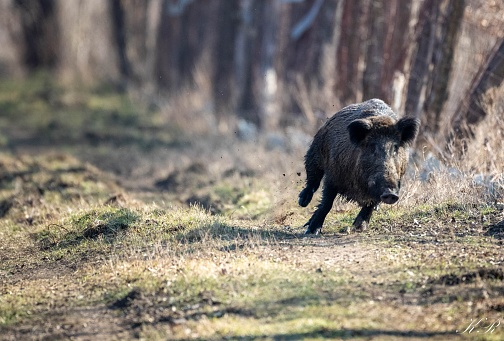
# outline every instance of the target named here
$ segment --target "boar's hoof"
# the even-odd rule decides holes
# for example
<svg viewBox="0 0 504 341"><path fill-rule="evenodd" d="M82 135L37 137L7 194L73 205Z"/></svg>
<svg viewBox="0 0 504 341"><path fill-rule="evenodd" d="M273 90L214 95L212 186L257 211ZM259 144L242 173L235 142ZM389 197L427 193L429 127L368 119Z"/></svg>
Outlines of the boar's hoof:
<svg viewBox="0 0 504 341"><path fill-rule="evenodd" d="M359 215L357 217L352 225L354 231L357 232L363 232L367 229L368 225L368 222Z"/></svg>
<svg viewBox="0 0 504 341"><path fill-rule="evenodd" d="M366 221L363 221L362 223L356 226L356 225L353 226L355 231L358 232L363 232L367 229L367 225L368 225Z"/></svg>
<svg viewBox="0 0 504 341"><path fill-rule="evenodd" d="M320 228L316 229L314 230L316 231L313 231L308 227L304 233L306 235L311 235L309 234L318 235L321 233L321 229Z"/></svg>
<svg viewBox="0 0 504 341"><path fill-rule="evenodd" d="M387 204L393 204L397 202L399 198L399 196L393 193L383 193L380 198L382 202L386 203Z"/></svg>
<svg viewBox="0 0 504 341"><path fill-rule="evenodd" d="M300 206L305 207L311 202L313 195L313 190L307 187L300 192L298 202Z"/></svg>
<svg viewBox="0 0 504 341"><path fill-rule="evenodd" d="M311 226L311 219L302 227L307 227L306 231L304 233L305 235L312 234L316 235L320 234L321 231L321 227L317 227Z"/></svg>

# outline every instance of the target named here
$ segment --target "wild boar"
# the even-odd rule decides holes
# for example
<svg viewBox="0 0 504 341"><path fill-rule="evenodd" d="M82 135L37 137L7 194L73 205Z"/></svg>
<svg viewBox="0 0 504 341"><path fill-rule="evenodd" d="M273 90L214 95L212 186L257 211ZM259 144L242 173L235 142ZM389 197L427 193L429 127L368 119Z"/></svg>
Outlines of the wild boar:
<svg viewBox="0 0 504 341"><path fill-rule="evenodd" d="M360 103L347 106L335 114L319 129L305 156L306 185L299 195L299 205L305 207L309 204L323 177L324 183L321 201L313 215L306 224L307 228L305 234L319 234L326 216L332 207L334 199L338 194L347 199L356 202L362 207L352 225L356 231L365 231L374 210L379 203L394 204L399 198L399 191L402 177L405 173L408 161L408 151L417 136L419 128L419 119L407 117L399 119L389 106L379 99L373 99Z"/></svg>

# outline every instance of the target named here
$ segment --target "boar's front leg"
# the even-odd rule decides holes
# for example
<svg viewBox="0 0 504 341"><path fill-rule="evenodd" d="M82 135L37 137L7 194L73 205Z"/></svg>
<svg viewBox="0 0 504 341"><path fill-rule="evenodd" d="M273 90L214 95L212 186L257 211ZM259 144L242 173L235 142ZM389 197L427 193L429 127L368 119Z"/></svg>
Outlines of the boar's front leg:
<svg viewBox="0 0 504 341"><path fill-rule="evenodd" d="M374 209L378 206L375 204L376 205L371 205L362 207L362 208L358 215L354 221L352 226L354 227L355 231L360 232L362 232L366 230Z"/></svg>
<svg viewBox="0 0 504 341"><path fill-rule="evenodd" d="M337 190L333 186L329 185L326 180L324 187L321 201L318 207L312 216L309 220L304 226L308 226L304 234L318 234L322 227L325 218L331 209L335 198L337 194Z"/></svg>

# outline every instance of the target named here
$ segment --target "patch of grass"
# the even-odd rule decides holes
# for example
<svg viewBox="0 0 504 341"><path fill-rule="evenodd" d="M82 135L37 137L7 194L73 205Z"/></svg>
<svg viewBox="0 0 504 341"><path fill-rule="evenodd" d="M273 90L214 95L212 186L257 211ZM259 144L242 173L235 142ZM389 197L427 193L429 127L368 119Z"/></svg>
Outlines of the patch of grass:
<svg viewBox="0 0 504 341"><path fill-rule="evenodd" d="M464 235L479 234L481 230L500 219L500 210L495 206L484 203L479 205L469 205L454 203L444 203L432 205L424 205L412 208L399 206L381 209L374 214L371 223L371 231L375 231L379 233L389 232L399 227L404 231L408 231L412 233L424 233L426 228L433 234L439 233L441 236L444 231L440 230L441 225L443 229L447 228L452 235Z"/></svg>
<svg viewBox="0 0 504 341"><path fill-rule="evenodd" d="M56 249L74 247L78 247L80 243L96 240L100 240L101 243L112 244L115 239L120 237L126 229L132 227L139 217L136 213L128 209L110 207L105 207L100 209L88 210L84 213L70 218L68 222L64 222L60 225L54 224L49 224L47 229L34 234L34 238L41 244L42 249ZM89 249L89 243L85 243L85 248Z"/></svg>
<svg viewBox="0 0 504 341"><path fill-rule="evenodd" d="M19 157L2 154L0 158L0 200L2 204L1 216L5 225L17 229L28 226L40 226L59 217L62 210L75 206L88 207L87 201L104 201L119 189L109 176L104 174L90 165L84 165L72 157L62 154L50 154L32 158L27 156Z"/></svg>
<svg viewBox="0 0 504 341"><path fill-rule="evenodd" d="M500 218L501 212L495 205L484 203L477 205L445 202L438 204L425 204L413 207L398 205L391 206L381 205L373 214L366 235L383 234L392 235L406 232L423 235L427 232L443 234L439 229L449 227L448 231L454 235L464 235L479 234L482 230L494 225ZM330 212L325 220L322 232L331 234L336 233L346 234L360 210L356 204ZM304 218L308 220L312 212Z"/></svg>
<svg viewBox="0 0 504 341"><path fill-rule="evenodd" d="M157 146L168 146L181 143L179 134L168 126L159 127L159 113L151 111L134 104L126 93L122 93L112 88L82 89L65 88L54 82L51 76L45 73L41 73L24 81L1 80L0 85L0 110L2 114L0 121L0 128L3 138L1 143L12 148L25 145L56 146L67 151L79 152L83 147L92 148L107 146L137 148L142 151L147 151Z"/></svg>
<svg viewBox="0 0 504 341"><path fill-rule="evenodd" d="M426 322L416 317L414 305L401 305L400 301L388 301L386 291L394 288L387 283L395 283L395 275L387 281L380 291L370 295L375 290L359 281L349 281L351 273L330 270L308 271L304 268L293 270L289 262L278 262L238 252L230 257L217 258L212 261L205 255L178 261L170 269L163 258L137 263L120 263L114 267L128 271L127 280L108 303L121 307L121 312L133 319L132 324L143 326L142 331L147 334L156 333L163 337L184 338L188 329L197 337L207 339L226 337L288 337L325 335L331 337L363 337L373 335L386 338L393 336L400 337L430 336L439 339L458 339L455 328L464 322L459 318L452 320L449 315L433 315L432 322ZM424 289L414 282L405 282L402 286L404 295L416 294ZM397 328L399 316L409 316L410 324ZM435 331L425 331L426 323L433 323L436 327ZM176 327L164 330L164 323L173 323ZM134 283L135 289L127 290L127 283ZM428 311L435 312L436 306L428 306ZM143 314L135 315L136 309L142 309Z"/></svg>
<svg viewBox="0 0 504 341"><path fill-rule="evenodd" d="M169 320L184 319L190 321L200 321L203 317L217 320L229 316L244 316L268 324L269 319L290 321L302 318L304 308L326 306L336 293L337 297L345 297L346 283L342 273L305 272L300 269L295 271L285 264L242 254L238 252L229 259L217 259L213 261L200 257L177 262L172 268L164 266L167 260L159 259L143 262L132 267L132 263L119 263L115 268L128 270L128 282L134 283L135 291L140 292L132 302L125 304L124 298L130 295L126 287L118 288L118 292L108 297L109 303L123 306L125 312L131 315L130 306L141 306L154 318ZM138 316L136 322L148 325L148 321L144 320L145 316ZM153 311L152 303L156 305L160 314ZM141 270L146 266L151 270L147 273ZM236 326L235 333L244 332ZM252 327L257 331L258 325Z"/></svg>

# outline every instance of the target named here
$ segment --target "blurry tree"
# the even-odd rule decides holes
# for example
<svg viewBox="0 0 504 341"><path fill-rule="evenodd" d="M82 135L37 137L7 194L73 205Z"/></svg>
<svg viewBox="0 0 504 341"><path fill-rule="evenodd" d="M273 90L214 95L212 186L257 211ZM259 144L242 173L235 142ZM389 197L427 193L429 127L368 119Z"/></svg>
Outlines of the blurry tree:
<svg viewBox="0 0 504 341"><path fill-rule="evenodd" d="M124 46L121 46L122 42L116 38L122 34L118 32L117 22L114 18L113 11L119 6L114 6L114 1L91 0L83 1L70 1L60 0L56 2L61 37L59 53L61 74L64 80L69 83L80 82L93 84L102 81L121 82L124 70L121 66L121 61L124 57Z"/></svg>
<svg viewBox="0 0 504 341"><path fill-rule="evenodd" d="M215 44L212 50L214 67L211 77L213 86L212 90L215 110L218 120L223 123L224 117L230 114L234 108L235 97L234 84L234 80L235 48L236 35L239 22L239 1L220 1L215 17L219 19L216 26Z"/></svg>
<svg viewBox="0 0 504 341"><path fill-rule="evenodd" d="M340 26L343 7L343 1L332 1L314 0L295 5L284 5L283 13L285 17L281 31L281 43L280 48L283 53L277 57L277 68L283 96L281 99L282 111L287 113L303 111L310 124L317 122L311 105L315 105L317 110L325 110L324 105L320 99L324 96L326 103L335 101L334 85L337 77L337 45L340 38ZM319 100L310 105L308 97L310 93L321 93L323 96L314 96Z"/></svg>
<svg viewBox="0 0 504 341"><path fill-rule="evenodd" d="M501 86L504 80L504 39L501 38L488 58L486 63L473 80L469 92L458 108L452 120L452 125L454 134L450 139L449 143L455 142L452 139L464 139L473 137L473 131L474 126L481 122L487 115L483 101L483 97L488 90L492 88Z"/></svg>
<svg viewBox="0 0 504 341"><path fill-rule="evenodd" d="M358 98L359 84L362 84L359 78L359 63L362 57L362 46L365 36L364 27L364 11L366 4L369 0L344 0L341 28L341 34L337 54L337 93L343 103L355 102Z"/></svg>
<svg viewBox="0 0 504 341"><path fill-rule="evenodd" d="M18 45L21 50L22 62L30 69L35 69L41 66L52 67L57 63L58 39L53 38L58 36L58 28L56 19L54 2L49 0L16 0L14 3L19 16L22 32L22 40L26 43Z"/></svg>
<svg viewBox="0 0 504 341"><path fill-rule="evenodd" d="M372 1L368 4L368 21L367 26L369 33L363 58L364 58L365 69L363 75L363 99L380 98L391 104L393 97L392 93L394 76L396 72L404 72L405 63L409 47L407 42L410 37L409 26L412 8L411 1L391 0L378 0Z"/></svg>
<svg viewBox="0 0 504 341"><path fill-rule="evenodd" d="M417 27L416 48L414 52L410 74L405 110L407 114L422 118L422 126L423 134L437 134L439 127L440 115L448 95L448 84L450 77L456 43L465 7L465 0L425 0L420 11L420 19Z"/></svg>
<svg viewBox="0 0 504 341"><path fill-rule="evenodd" d="M258 51L258 46L260 42L258 31L260 31L261 16L264 10L264 6L265 2L259 2L252 0L244 0L240 2L238 26L236 28L235 52L234 65L233 69L235 75L234 80L236 95L236 101L237 109L241 116L250 121L259 125L261 122L259 111L260 106L257 86L257 74L252 66L258 61L256 61L258 54L253 52Z"/></svg>
<svg viewBox="0 0 504 341"><path fill-rule="evenodd" d="M148 69L150 68L150 74L153 74L153 60L149 61L147 56L155 51L153 41L157 35L156 30L157 30L158 16L151 18L149 16L152 7L158 6L154 11L159 12L161 1L125 0L113 0L113 14L115 25L115 34L119 42L121 73L126 76L129 81L139 85L151 80L145 76L149 73ZM135 8L135 11L125 10L128 8Z"/></svg>
<svg viewBox="0 0 504 341"><path fill-rule="evenodd" d="M53 68L56 64L58 60L58 41L59 32L54 0L2 0L0 3L0 41L2 48L0 51L0 75L18 75L27 72L33 71L40 68Z"/></svg>
<svg viewBox="0 0 504 341"><path fill-rule="evenodd" d="M211 56L215 46L216 31L218 21L212 19L218 16L218 3L214 1L169 1L163 0L156 15L160 16L158 30L156 36L155 54L156 58L154 72L151 76L162 90L175 93L193 85L194 69L206 52ZM208 69L208 77L211 77L211 69ZM129 11L134 10L130 6Z"/></svg>
<svg viewBox="0 0 504 341"><path fill-rule="evenodd" d="M20 16L18 12L16 12L14 0L4 0L0 2L0 46L3 46L0 50L0 77L13 77L22 75L25 70L21 57L22 53L19 44L22 40L22 32Z"/></svg>

